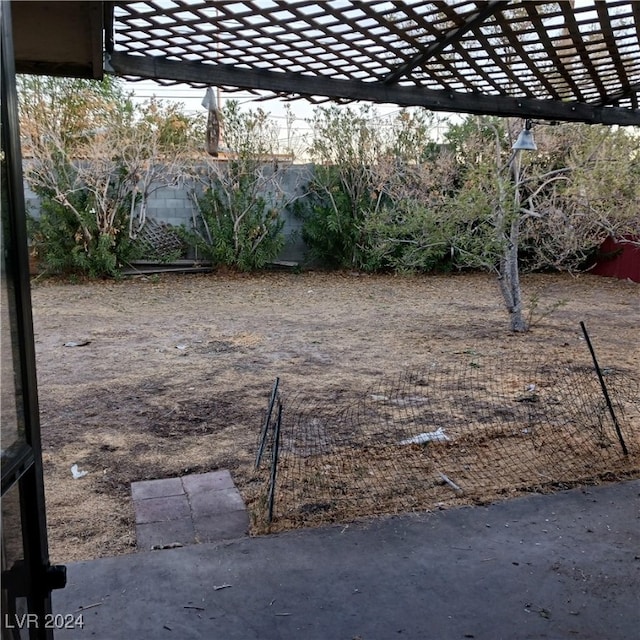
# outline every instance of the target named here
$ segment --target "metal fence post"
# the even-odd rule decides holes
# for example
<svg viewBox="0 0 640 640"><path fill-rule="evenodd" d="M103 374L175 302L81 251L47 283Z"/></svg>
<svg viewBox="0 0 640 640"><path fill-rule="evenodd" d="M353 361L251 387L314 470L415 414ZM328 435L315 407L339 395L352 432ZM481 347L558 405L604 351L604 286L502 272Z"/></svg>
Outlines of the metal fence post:
<svg viewBox="0 0 640 640"><path fill-rule="evenodd" d="M616 432L624 455L628 456L628 451L619 424L610 399L606 385L596 358L595 352L592 345L584 323L581 320L580 325L584 335L592 357L594 365L600 384L609 412L613 421Z"/></svg>

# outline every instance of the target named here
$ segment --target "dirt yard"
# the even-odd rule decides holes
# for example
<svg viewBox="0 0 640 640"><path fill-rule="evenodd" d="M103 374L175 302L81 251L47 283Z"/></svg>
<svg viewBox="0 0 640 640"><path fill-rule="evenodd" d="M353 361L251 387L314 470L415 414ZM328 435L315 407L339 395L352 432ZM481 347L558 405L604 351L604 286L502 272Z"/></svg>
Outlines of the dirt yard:
<svg viewBox="0 0 640 640"><path fill-rule="evenodd" d="M250 478L263 415L276 375L284 392L301 394L316 403L361 393L384 376L470 352L488 360L545 356L548 362L589 358L578 322L585 321L602 365L635 372L640 371L640 289L637 284L594 276L539 275L524 277L525 300L539 299L537 313L564 302L525 335L511 335L495 281L485 274L417 277L275 272L252 276L221 274L146 276L123 281L74 284L38 280L32 286L50 549L54 563L135 552L135 529L130 493L130 482L229 468L241 493ZM70 467L75 464L88 475L74 480Z"/></svg>

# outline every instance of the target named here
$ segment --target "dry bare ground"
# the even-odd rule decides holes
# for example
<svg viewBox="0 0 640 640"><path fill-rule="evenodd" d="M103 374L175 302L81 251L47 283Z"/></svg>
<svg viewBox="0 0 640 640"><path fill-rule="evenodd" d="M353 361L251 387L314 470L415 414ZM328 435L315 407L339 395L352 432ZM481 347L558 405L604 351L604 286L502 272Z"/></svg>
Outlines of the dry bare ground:
<svg viewBox="0 0 640 640"><path fill-rule="evenodd" d="M257 275L218 274L178 275L78 284L38 280L32 287L48 520L52 561L63 562L135 551L135 529L130 493L130 482L228 468L241 492L248 491L263 414L275 376L281 378L281 388L318 404L357 396L385 376L436 362L447 362L454 354L474 353L489 361L543 356L546 362L584 360L586 348L578 322L585 321L602 364L633 373L640 370L640 292L638 284L593 276L537 275L524 277L525 298L539 297L542 309L567 301L522 336L507 332L507 320L494 279L481 274L416 277L274 272ZM74 463L89 474L75 480L70 470ZM85 346L64 346L72 341Z"/></svg>

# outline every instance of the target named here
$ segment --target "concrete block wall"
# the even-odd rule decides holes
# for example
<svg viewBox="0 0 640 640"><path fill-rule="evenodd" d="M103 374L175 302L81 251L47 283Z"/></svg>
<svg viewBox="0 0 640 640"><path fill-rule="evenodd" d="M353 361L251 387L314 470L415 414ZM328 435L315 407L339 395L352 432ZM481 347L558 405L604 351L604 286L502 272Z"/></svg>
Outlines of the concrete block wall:
<svg viewBox="0 0 640 640"><path fill-rule="evenodd" d="M194 205L190 195L188 185L178 187L160 186L156 187L152 186L147 205L147 217L174 226L184 226L190 229L193 225ZM313 174L313 164L288 166L281 174L280 187L285 195L265 192L266 199L272 198L291 202L303 195L307 185ZM286 241L278 260L282 261L303 262L306 254L306 247L302 239L301 229L302 223L285 208L281 213L284 219L283 231ZM37 218L40 213L40 202L38 197L29 187L25 180L24 186L27 211Z"/></svg>
<svg viewBox="0 0 640 640"><path fill-rule="evenodd" d="M149 197L147 205L147 216L174 226L185 226L188 228L192 226L193 212L193 205L186 188L176 188L163 186L153 190Z"/></svg>
<svg viewBox="0 0 640 640"><path fill-rule="evenodd" d="M25 204L27 213L37 218L39 217L40 213L40 200L38 196L33 192L25 180L24 185Z"/></svg>
<svg viewBox="0 0 640 640"><path fill-rule="evenodd" d="M285 244L278 259L283 261L304 262L307 248L302 238L302 221L288 211L283 212L284 222L283 232L286 239ZM313 164L294 165L285 171L282 176L282 187L288 200L292 202L304 195L308 184L313 176Z"/></svg>

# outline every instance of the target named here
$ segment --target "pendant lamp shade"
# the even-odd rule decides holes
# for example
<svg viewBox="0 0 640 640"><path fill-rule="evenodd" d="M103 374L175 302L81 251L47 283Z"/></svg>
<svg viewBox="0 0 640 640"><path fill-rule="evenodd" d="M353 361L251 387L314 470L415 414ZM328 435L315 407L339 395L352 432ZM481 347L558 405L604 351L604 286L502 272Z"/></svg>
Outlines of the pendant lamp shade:
<svg viewBox="0 0 640 640"><path fill-rule="evenodd" d="M536 145L533 137L533 133L531 129L531 122L527 119L525 127L520 133L517 139L511 148L514 150L538 150Z"/></svg>

